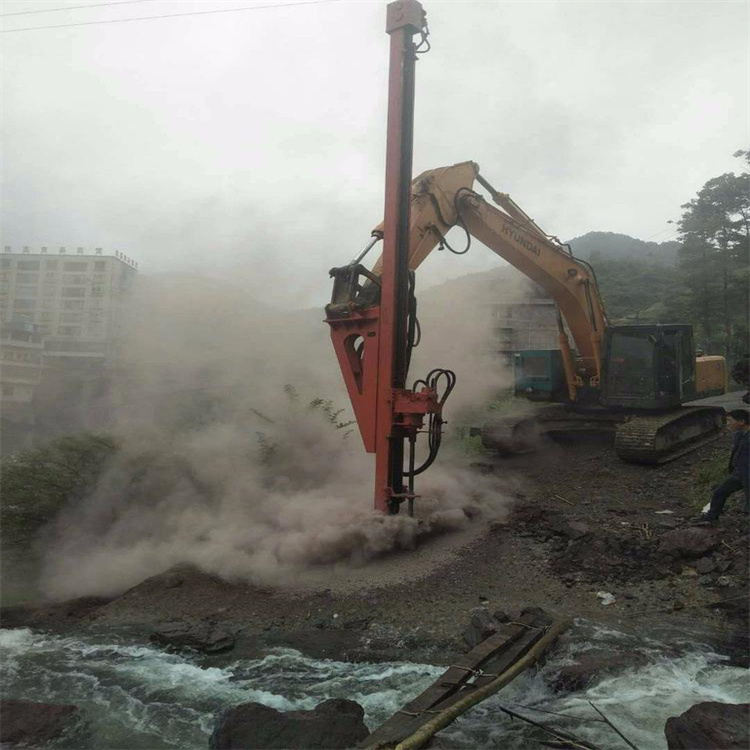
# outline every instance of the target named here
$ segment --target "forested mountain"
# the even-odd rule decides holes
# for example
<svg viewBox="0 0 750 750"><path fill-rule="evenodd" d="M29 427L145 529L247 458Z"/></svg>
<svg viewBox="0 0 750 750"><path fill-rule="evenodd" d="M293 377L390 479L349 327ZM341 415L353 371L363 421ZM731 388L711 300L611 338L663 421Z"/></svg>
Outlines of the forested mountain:
<svg viewBox="0 0 750 750"><path fill-rule="evenodd" d="M659 243L644 241L627 235L609 232L594 231L573 239L569 243L575 256L590 262L594 268L609 317L613 323L664 322L679 322L672 317L665 300L674 286L675 266L677 262L680 243L673 241Z"/></svg>
<svg viewBox="0 0 750 750"><path fill-rule="evenodd" d="M605 232L591 232L570 241L574 255L591 262L595 270L608 313L613 323L661 322L688 323L693 325L697 346L708 353L725 355L731 363L748 355L748 320L750 316L750 175L745 168L741 174L729 173L710 179L692 200L684 204L681 218L676 225L679 241L647 242L623 235ZM738 151L735 155L750 164L750 151Z"/></svg>
<svg viewBox="0 0 750 750"><path fill-rule="evenodd" d="M659 242L644 241L627 235L609 232L593 231L568 241L576 257L593 262L598 262L603 259L608 260L622 260L642 262L655 262L665 265L674 265L677 259L677 254L680 243L675 241Z"/></svg>

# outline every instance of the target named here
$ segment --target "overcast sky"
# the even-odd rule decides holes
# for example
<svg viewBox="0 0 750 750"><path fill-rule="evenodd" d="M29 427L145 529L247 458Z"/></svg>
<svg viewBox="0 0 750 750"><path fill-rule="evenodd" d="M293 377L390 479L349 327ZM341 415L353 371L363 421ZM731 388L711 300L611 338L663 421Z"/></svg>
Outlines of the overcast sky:
<svg viewBox="0 0 750 750"><path fill-rule="evenodd" d="M186 270L245 279L249 290L281 305L324 304L329 294L328 268L349 261L382 217L388 43L384 2L339 2L3 34L4 244L118 249L139 261L143 271ZM645 239L670 239L681 208L710 177L741 168L731 152L750 145L748 110L749 75L748 4L743 1L487 2L425 0L433 48L418 64L414 172L473 158L496 188L507 192L548 231L566 239L594 230L621 232ZM134 3L5 17L4 29L273 4L273 0L144 0ZM497 258L480 246L464 257L435 253L421 270L421 285L497 265ZM5 0L2 13L65 7L65 0Z"/></svg>

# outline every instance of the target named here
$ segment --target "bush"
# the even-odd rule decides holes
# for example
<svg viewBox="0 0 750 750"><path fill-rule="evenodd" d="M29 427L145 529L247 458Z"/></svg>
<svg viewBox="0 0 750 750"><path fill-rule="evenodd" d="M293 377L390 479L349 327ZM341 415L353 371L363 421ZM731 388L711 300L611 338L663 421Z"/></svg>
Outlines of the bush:
<svg viewBox="0 0 750 750"><path fill-rule="evenodd" d="M710 499L712 490L717 485L726 477L727 473L728 453L724 450L717 452L703 465L698 470L695 479L694 487L691 494L691 505L700 510Z"/></svg>
<svg viewBox="0 0 750 750"><path fill-rule="evenodd" d="M27 450L11 456L4 460L0 466L0 481L2 485L2 504L0 508L0 519L4 548L9 545L30 544L40 528L53 519L66 503L83 495L99 477L107 461L116 451L117 445L110 436L84 433L57 439L38 448Z"/></svg>

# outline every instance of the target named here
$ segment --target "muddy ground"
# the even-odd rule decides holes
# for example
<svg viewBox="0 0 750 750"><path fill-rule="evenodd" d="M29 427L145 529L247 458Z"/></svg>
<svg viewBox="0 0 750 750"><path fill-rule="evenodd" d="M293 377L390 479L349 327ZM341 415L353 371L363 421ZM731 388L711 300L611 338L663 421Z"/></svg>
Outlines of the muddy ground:
<svg viewBox="0 0 750 750"><path fill-rule="evenodd" d="M175 569L147 580L111 601L87 600L41 608L6 611L3 626L28 625L55 629L129 627L146 631L165 621L214 621L242 635L248 653L265 645L289 644L314 655L362 658L361 643L369 643L369 656L416 658L416 652L439 663L463 648L462 635L474 607L511 612L534 605L558 614L611 621L621 627L663 622L691 629L702 627L718 639L727 638L746 652L748 571L748 515L739 496L732 498L717 530L701 528L686 549L670 549L669 534L692 527L696 514L695 482L700 467L729 452L729 435L659 468L620 463L611 444L600 439L566 444L551 443L543 452L507 459L482 458L473 464L473 471L493 479L507 493L509 475L514 477L515 494L507 519L491 521L476 517L465 530L425 540L415 552L401 552L358 569L317 570L316 575L285 588L260 588L244 583L229 583L190 569ZM604 592L615 599L609 605L602 602Z"/></svg>

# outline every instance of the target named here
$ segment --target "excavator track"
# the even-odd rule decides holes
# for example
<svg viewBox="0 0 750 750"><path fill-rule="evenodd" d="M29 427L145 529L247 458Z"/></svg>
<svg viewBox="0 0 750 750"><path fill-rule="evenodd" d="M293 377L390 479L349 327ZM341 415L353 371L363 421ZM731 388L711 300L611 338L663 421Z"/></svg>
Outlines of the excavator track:
<svg viewBox="0 0 750 750"><path fill-rule="evenodd" d="M543 436L569 436L578 433L615 433L615 450L620 459L630 463L661 464L673 460L717 438L722 427L724 410L719 407L685 407L662 414L629 416L609 411L574 412L564 406L544 406L535 414L497 419L486 425L479 431L484 448L507 456L531 452L541 447Z"/></svg>
<svg viewBox="0 0 750 750"><path fill-rule="evenodd" d="M593 410L585 412L577 412L561 405L555 404L539 407L535 413L498 418L487 423L479 432L483 445L487 449L502 455L515 455L535 451L541 447L544 436L558 437L584 433L613 432L623 417L604 410Z"/></svg>
<svg viewBox="0 0 750 750"><path fill-rule="evenodd" d="M683 407L665 414L631 417L617 426L615 437L615 447L618 457L627 462L650 464L661 464L675 459L718 437L723 423L723 410L719 407Z"/></svg>

